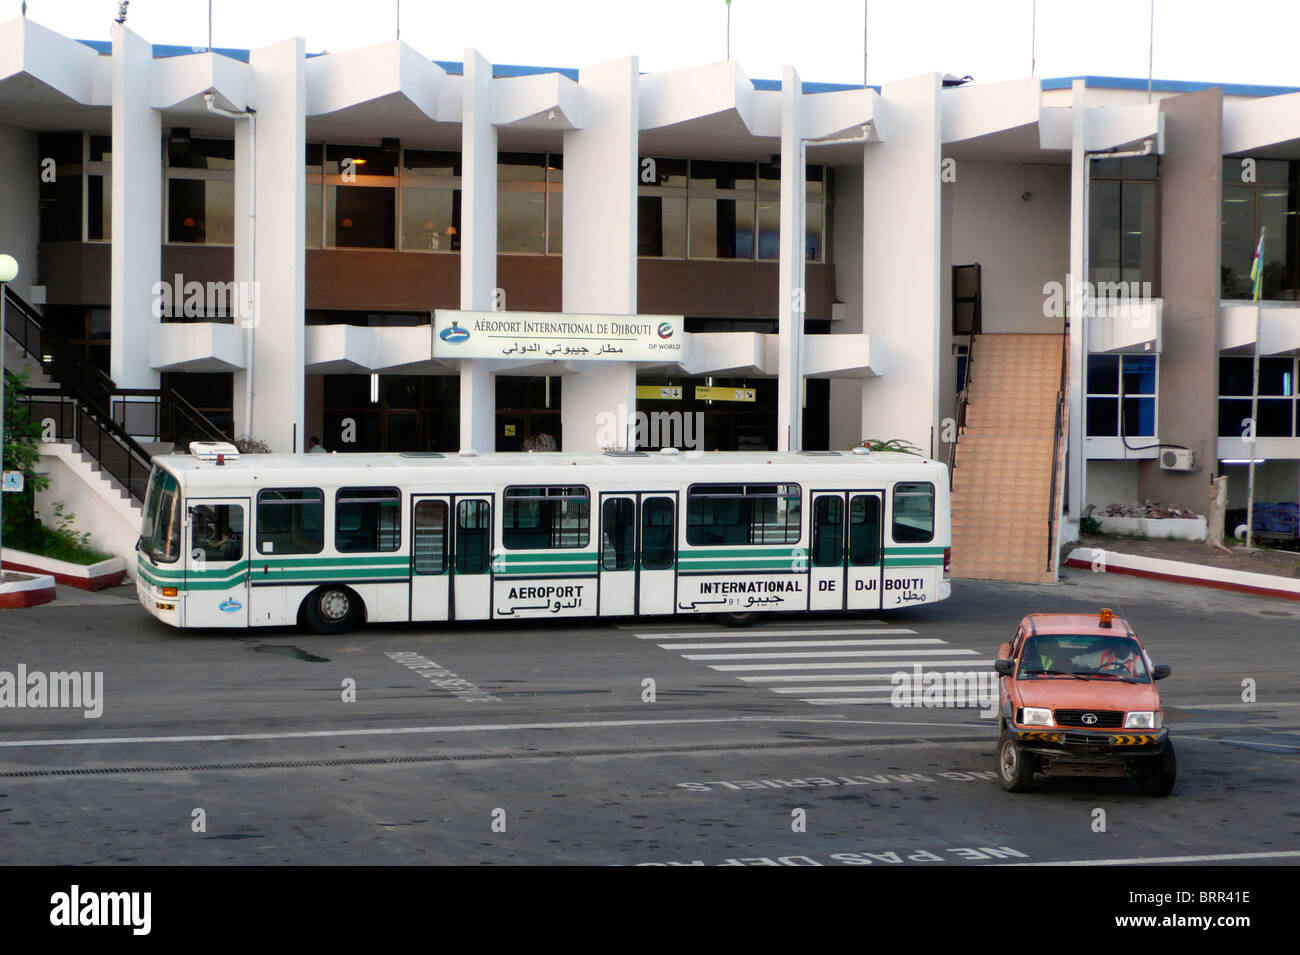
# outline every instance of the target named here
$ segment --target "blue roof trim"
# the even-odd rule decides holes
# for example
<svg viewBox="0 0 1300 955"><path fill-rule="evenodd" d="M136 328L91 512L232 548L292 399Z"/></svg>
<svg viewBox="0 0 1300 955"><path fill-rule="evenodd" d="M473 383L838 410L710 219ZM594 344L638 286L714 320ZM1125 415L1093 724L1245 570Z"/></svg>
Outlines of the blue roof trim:
<svg viewBox="0 0 1300 955"><path fill-rule="evenodd" d="M1217 87L1222 89L1225 95L1265 97L1300 92L1300 87L1293 87L1155 79L1151 85L1153 90L1163 92L1193 92ZM1147 80L1141 78L1082 75L1048 78L1040 80L1042 90L1069 89L1075 79L1082 79L1089 88L1143 90L1147 89ZM576 82L579 70L572 68L493 64L494 77L514 77L558 73ZM154 44L152 48L154 58L167 58L208 52L206 47ZM804 81L801 85L803 93L821 93L864 89L861 84L824 83ZM249 51L235 48L214 48L212 52L242 62L249 62ZM112 54L111 40L82 40L77 41L104 55ZM752 79L753 89L761 91L781 91L780 80ZM463 62L434 60L448 74L463 75ZM874 85L868 88L880 93L880 86ZM308 58L324 54L307 53Z"/></svg>
<svg viewBox="0 0 1300 955"><path fill-rule="evenodd" d="M1264 97L1300 92L1300 88L1292 87L1154 79L1151 84L1153 91L1182 93L1199 91L1219 87L1226 95ZM1110 89L1143 90L1147 89L1147 79L1085 75L1041 79L1042 90L1069 89L1075 79L1082 79L1088 87Z"/></svg>

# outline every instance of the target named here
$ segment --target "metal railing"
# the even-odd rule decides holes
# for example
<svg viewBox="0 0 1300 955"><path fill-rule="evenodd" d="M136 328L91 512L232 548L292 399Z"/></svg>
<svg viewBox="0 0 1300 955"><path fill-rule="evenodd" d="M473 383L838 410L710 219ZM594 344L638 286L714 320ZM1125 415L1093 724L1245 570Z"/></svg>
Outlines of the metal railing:
<svg viewBox="0 0 1300 955"><path fill-rule="evenodd" d="M150 455L130 434L109 416L66 388L29 388L23 399L31 418L41 424L43 438L73 442L84 451L136 501L143 504L152 465Z"/></svg>
<svg viewBox="0 0 1300 955"><path fill-rule="evenodd" d="M1067 320L1062 334L1061 367L1055 411L1051 488L1049 495L1047 572L1052 573L1058 565L1057 536L1059 529L1061 507L1058 498L1059 489L1063 484L1060 473L1063 466L1061 451L1062 434L1068 413L1067 395L1068 379L1068 358L1069 328Z"/></svg>
<svg viewBox="0 0 1300 955"><path fill-rule="evenodd" d="M58 388L31 388L28 398L38 421L54 417L58 440L73 440L138 500L142 501L150 467L150 456L133 435L143 435L184 448L193 440L228 441L232 439L171 387L152 389L118 388L111 377L76 353L76 349L48 332L39 313L6 284L4 291L7 310L6 332L30 358L36 360Z"/></svg>

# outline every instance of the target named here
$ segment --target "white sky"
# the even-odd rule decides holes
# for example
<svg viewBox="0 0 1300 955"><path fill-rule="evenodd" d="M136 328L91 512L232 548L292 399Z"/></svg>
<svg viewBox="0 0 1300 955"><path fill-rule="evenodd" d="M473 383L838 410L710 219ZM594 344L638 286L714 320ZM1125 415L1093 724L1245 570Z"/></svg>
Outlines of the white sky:
<svg viewBox="0 0 1300 955"><path fill-rule="evenodd" d="M641 71L649 72L724 60L727 10L724 0L401 0L402 38L431 59L461 60L465 47L477 47L489 60L500 63L579 67L630 54L639 55ZM870 0L870 81L874 84L927 71L970 74L980 83L1022 77L1030 72L1032 0ZM1290 0L1155 0L1155 78L1299 86L1300 3ZM783 65L794 64L805 81L861 83L864 0L732 0L732 53L750 78L779 79ZM1038 0L1038 76L1089 75L1147 76L1149 0ZM339 51L393 39L398 0L213 0L213 42L216 46L254 48L292 36L304 35L309 51ZM127 23L154 43L206 46L208 0L132 0ZM75 39L108 39L118 0L28 0L28 17ZM0 0L0 22L19 16L20 0Z"/></svg>

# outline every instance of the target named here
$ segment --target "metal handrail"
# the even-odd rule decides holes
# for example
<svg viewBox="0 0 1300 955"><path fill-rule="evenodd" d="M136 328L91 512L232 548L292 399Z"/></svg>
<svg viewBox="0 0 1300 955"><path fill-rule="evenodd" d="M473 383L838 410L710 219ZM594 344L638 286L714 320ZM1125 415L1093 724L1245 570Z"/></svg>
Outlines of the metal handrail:
<svg viewBox="0 0 1300 955"><path fill-rule="evenodd" d="M1061 466L1060 451L1063 423L1067 414L1067 371L1069 334L1067 320L1062 335L1061 366L1056 405L1053 441L1051 490L1049 495L1047 572L1051 573L1057 565L1057 549L1056 538L1059 528L1059 517L1058 488Z"/></svg>
<svg viewBox="0 0 1300 955"><path fill-rule="evenodd" d="M91 456L101 469L113 477L138 502L143 503L152 464L150 454L118 423L78 395L65 388L28 388L23 400L30 406L55 402L62 406L55 417L54 440L70 440Z"/></svg>

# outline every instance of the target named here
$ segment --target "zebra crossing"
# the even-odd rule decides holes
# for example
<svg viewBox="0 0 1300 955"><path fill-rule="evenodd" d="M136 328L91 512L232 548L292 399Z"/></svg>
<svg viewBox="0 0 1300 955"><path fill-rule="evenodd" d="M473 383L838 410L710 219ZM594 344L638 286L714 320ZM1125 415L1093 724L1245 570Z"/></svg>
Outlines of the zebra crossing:
<svg viewBox="0 0 1300 955"><path fill-rule="evenodd" d="M994 661L975 650L954 647L945 640L920 634L912 629L887 626L884 620L859 620L854 627L766 627L694 630L681 627L624 626L639 640L654 641L661 649L678 652L683 659L704 664L710 669L814 706L889 704L895 687L894 674L905 671L913 680L933 674L964 673L990 667ZM943 691L943 702L958 706L950 688Z"/></svg>

